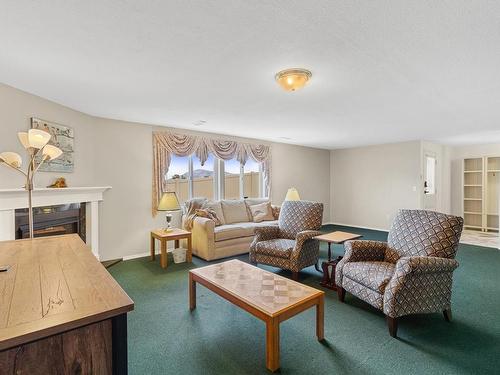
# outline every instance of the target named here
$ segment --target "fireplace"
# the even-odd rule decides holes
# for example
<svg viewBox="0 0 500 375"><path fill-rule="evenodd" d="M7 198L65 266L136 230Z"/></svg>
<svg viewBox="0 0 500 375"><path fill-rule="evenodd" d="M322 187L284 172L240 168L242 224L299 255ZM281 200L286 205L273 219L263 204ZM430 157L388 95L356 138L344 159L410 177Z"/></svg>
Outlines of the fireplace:
<svg viewBox="0 0 500 375"><path fill-rule="evenodd" d="M34 230L40 230L37 235L51 235L55 233L62 233L63 229L58 227L64 227L64 233L68 233L67 230L75 231L83 238L95 256L100 260L99 245L99 208L103 201L104 192L111 190L109 186L102 187L79 187L57 188L37 188L33 190L33 208L48 208L62 206L66 208L67 213L55 212L58 221L65 219L69 222L57 221L47 224L45 219L52 219L54 212L46 209L40 220L35 219ZM21 188L14 189L0 189L0 241L13 240L22 236L26 236L28 229L27 207L28 199L26 190ZM73 217L70 221L65 215ZM78 221L76 218L76 214L80 215ZM36 224L42 224L46 226L45 228ZM24 215L24 219L18 218Z"/></svg>
<svg viewBox="0 0 500 375"><path fill-rule="evenodd" d="M34 228L34 237L43 237L57 235L76 233L81 237L83 241L86 241L86 205L79 203L65 204L33 208ZM29 238L28 208L15 209L15 239Z"/></svg>

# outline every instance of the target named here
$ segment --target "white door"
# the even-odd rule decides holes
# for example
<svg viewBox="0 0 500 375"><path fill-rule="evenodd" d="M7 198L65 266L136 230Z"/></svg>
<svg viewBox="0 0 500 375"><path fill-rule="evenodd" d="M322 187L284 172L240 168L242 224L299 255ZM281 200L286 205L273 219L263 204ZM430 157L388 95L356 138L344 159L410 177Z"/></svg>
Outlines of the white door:
<svg viewBox="0 0 500 375"><path fill-rule="evenodd" d="M424 175L423 198L423 203L424 209L429 210L437 210L437 185L436 187L437 160L436 155L431 153L426 153L424 157Z"/></svg>

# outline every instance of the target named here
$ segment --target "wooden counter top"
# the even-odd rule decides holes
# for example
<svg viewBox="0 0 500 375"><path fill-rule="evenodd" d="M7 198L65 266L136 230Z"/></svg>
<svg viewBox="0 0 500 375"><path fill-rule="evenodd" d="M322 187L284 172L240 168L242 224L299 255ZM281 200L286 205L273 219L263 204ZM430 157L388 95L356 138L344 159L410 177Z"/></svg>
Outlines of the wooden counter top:
<svg viewBox="0 0 500 375"><path fill-rule="evenodd" d="M89 248L76 234L68 235L12 241L0 242L0 265L11 265L10 271L0 273L0 351L49 336L114 317L133 310L135 304L94 256Z"/></svg>

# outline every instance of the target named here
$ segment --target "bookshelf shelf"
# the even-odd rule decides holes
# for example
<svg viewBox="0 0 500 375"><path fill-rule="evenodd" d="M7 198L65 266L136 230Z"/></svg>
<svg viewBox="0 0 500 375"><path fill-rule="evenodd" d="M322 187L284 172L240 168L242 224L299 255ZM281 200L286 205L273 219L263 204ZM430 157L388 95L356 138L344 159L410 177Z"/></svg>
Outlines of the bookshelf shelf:
<svg viewBox="0 0 500 375"><path fill-rule="evenodd" d="M463 164L463 203L464 227L470 229L499 232L499 221L500 171L500 157L485 156L483 157L464 159Z"/></svg>

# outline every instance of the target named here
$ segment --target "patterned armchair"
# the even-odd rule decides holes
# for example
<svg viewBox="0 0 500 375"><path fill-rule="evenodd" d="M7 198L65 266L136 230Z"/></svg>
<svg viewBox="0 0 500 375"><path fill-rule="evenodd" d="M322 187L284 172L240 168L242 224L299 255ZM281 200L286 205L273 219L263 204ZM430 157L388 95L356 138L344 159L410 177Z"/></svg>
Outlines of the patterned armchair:
<svg viewBox="0 0 500 375"><path fill-rule="evenodd" d="M256 229L254 241L251 243L249 258L252 263L260 263L269 265L292 271L294 280L298 280L298 272L302 269L311 265L316 265L319 257L319 242L312 238L321 234L319 230L322 224L323 204L314 202L304 201L285 201L282 206L279 217L279 225L260 228Z"/></svg>
<svg viewBox="0 0 500 375"><path fill-rule="evenodd" d="M389 233L387 242L357 240L346 242L344 258L338 263L336 270L336 281L339 299L344 302L345 290L382 311L386 314L390 336L397 337L397 318L409 314L442 312L448 322L451 318L451 296L453 271L459 266L455 258L463 226L463 218L430 211L418 210L400 210Z"/></svg>

